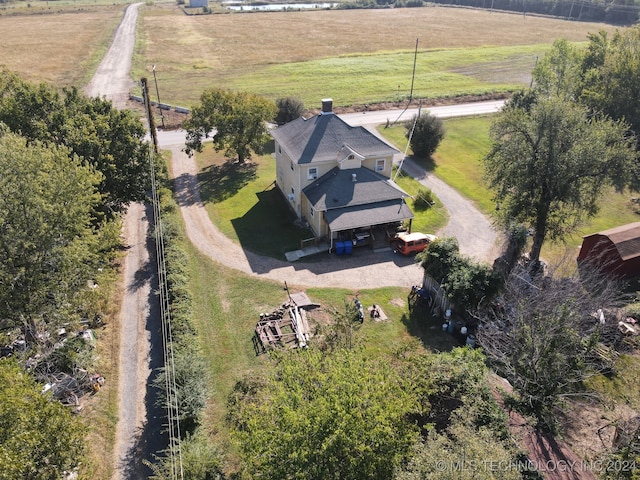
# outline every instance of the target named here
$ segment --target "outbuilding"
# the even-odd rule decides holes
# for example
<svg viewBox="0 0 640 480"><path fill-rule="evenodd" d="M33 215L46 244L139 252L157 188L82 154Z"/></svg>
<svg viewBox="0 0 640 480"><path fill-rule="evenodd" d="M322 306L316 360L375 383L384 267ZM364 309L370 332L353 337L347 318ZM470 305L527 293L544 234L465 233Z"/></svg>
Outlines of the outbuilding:
<svg viewBox="0 0 640 480"><path fill-rule="evenodd" d="M599 268L604 272L626 279L634 278L640 276L640 222L636 222L585 236L577 259L579 264L590 264Z"/></svg>

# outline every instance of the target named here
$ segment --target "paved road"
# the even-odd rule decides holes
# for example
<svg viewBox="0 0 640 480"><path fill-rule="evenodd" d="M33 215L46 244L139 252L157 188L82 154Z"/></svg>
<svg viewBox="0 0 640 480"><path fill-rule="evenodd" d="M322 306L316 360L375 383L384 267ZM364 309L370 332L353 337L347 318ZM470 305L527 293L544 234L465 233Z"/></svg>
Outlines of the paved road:
<svg viewBox="0 0 640 480"><path fill-rule="evenodd" d="M432 114L440 118L447 118L492 113L499 111L504 104L504 100L498 100L494 101L476 102L474 103L431 107L422 109L423 112L427 110ZM406 110L397 110L373 111L362 113L341 114L340 117L351 125L380 125L388 122L393 122L410 120L419 110L416 108L410 108Z"/></svg>

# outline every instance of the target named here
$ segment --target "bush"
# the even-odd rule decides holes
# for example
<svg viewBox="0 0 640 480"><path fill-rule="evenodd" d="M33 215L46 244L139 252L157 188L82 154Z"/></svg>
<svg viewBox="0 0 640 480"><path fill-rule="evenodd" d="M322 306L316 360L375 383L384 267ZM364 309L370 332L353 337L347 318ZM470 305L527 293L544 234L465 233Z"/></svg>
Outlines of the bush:
<svg viewBox="0 0 640 480"><path fill-rule="evenodd" d="M410 143L414 156L424 158L429 158L436 150L445 135L445 128L442 120L429 113L417 117L417 120L415 116L411 121L405 123L406 132L405 134L406 138L410 139Z"/></svg>
<svg viewBox="0 0 640 480"><path fill-rule="evenodd" d="M429 209L434 203L433 192L429 189L421 187L418 192L414 197L414 201L413 205L415 210L419 211L423 211Z"/></svg>
<svg viewBox="0 0 640 480"><path fill-rule="evenodd" d="M278 111L275 121L278 125L281 125L287 123L300 117L304 110L304 104L299 98L293 97L287 97L276 100L276 104Z"/></svg>

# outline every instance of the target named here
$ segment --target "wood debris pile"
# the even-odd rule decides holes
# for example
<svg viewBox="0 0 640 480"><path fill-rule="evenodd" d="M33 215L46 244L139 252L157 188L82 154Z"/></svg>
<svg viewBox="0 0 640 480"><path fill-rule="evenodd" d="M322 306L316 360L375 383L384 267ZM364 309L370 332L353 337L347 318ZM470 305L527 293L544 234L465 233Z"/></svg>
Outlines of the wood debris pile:
<svg viewBox="0 0 640 480"><path fill-rule="evenodd" d="M255 345L257 353L263 353L270 349L282 347L297 348L306 348L311 334L307 318L306 311L293 302L287 302L273 312L260 314L260 318L256 325Z"/></svg>

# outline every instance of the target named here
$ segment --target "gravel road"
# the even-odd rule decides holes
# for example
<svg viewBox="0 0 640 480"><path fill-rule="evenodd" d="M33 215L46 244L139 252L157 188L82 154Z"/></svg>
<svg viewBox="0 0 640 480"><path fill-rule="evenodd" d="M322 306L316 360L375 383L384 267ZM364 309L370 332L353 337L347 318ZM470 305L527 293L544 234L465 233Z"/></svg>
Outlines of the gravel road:
<svg viewBox="0 0 640 480"><path fill-rule="evenodd" d="M151 443L162 441L153 407L152 391L148 384L152 369L159 365L160 348L154 339L159 323L157 312L157 299L153 292L156 279L149 252L148 235L148 208L141 204L132 204L124 219L124 238L128 249L123 265L125 291L120 316L121 335L119 385L119 418L116 429L114 480L143 477L141 460L159 448ZM410 286L421 282L423 272L412 259L393 254L390 250L375 253L365 249L355 249L353 256L341 257L324 253L312 261L301 260L291 263L260 256L247 251L221 234L211 221L200 199L196 178L197 168L195 161L183 152L184 136L181 132L158 132L159 144L172 151L171 172L176 182L176 192L189 239L203 253L219 263L245 273L298 286L341 287L355 290L385 286ZM485 217L466 200L442 182L426 173L409 160L405 160L404 169L434 191L448 208L453 220L438 235L453 235L458 238L462 252L490 262L493 258L495 235ZM84 92L88 95L103 97L112 101L117 108L124 108L130 91L135 84L129 74L133 50L138 9L142 2L128 6L110 48ZM375 122L374 116L345 118L351 125ZM377 112L385 119L395 116L395 112ZM441 116L452 116L449 110Z"/></svg>
<svg viewBox="0 0 640 480"><path fill-rule="evenodd" d="M113 480L145 478L148 472L141 461L162 446L162 437L159 433L159 422L148 421L148 417L155 419L153 392L148 383L152 369L160 364L157 359L160 353L156 347L152 356L152 331L155 337L159 320L157 314L157 299L153 292L156 279L150 257L148 241L149 209L142 204L136 203L130 206L124 218L123 232L127 253L123 260L123 278L124 292L119 319L120 327L120 345L118 391L119 411L114 449L115 462ZM114 36L112 44L89 84L83 89L88 96L105 98L112 101L115 108L125 108L129 92L135 84L130 76L130 72L138 10L142 3L129 5Z"/></svg>

